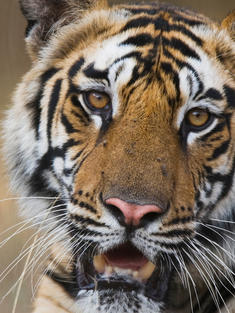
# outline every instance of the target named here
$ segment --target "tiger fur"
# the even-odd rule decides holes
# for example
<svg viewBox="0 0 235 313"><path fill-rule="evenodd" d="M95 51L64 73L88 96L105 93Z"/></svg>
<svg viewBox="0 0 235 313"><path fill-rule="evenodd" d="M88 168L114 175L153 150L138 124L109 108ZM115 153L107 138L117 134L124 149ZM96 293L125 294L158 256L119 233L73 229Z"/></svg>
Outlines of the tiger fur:
<svg viewBox="0 0 235 313"><path fill-rule="evenodd" d="M235 13L231 13L220 25L200 14L162 3L117 5L110 8L106 1L86 0L21 0L20 5L27 20L26 43L33 64L18 87L14 97L14 105L8 110L4 125L5 142L4 151L14 190L20 195L20 214L35 221L46 235L40 248L51 253L32 308L34 313L181 313L196 313L235 312L234 288L235 252L235 185L234 180L235 156ZM150 273L142 273L146 264L151 268Z"/></svg>

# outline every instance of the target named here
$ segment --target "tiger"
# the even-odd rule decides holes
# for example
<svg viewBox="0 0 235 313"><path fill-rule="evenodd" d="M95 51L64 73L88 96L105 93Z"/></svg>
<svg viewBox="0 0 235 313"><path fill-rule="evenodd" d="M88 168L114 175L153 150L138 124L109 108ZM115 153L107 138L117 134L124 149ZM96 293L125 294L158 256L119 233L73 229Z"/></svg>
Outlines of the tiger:
<svg viewBox="0 0 235 313"><path fill-rule="evenodd" d="M235 10L218 23L201 14L161 2L111 5L105 0L20 0L21 9L28 23L25 36L27 50L32 62L31 69L25 74L15 93L12 106L7 110L4 122L4 154L14 192L19 195L20 215L38 225L35 231L39 237L37 258L48 253L32 308L35 313L235 313L235 308L235 185L234 181L235 159Z"/></svg>

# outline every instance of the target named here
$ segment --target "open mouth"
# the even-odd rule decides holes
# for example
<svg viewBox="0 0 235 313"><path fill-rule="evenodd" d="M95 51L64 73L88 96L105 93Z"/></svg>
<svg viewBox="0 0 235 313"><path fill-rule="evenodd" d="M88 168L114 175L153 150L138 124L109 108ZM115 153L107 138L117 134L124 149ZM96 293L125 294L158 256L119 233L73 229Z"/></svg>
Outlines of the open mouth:
<svg viewBox="0 0 235 313"><path fill-rule="evenodd" d="M154 271L156 267L153 263L149 261L142 253L133 246L127 243L111 250L104 254L95 256L93 260L93 263L96 271L101 274L106 274L104 275L109 276L113 274L130 276L134 279L141 281L145 281L151 276Z"/></svg>
<svg viewBox="0 0 235 313"><path fill-rule="evenodd" d="M137 249L130 243L128 242L110 250L105 253L94 256L93 262L86 262L83 266L83 270L77 269L77 281L79 286L79 290L110 290L133 291L140 293L156 301L161 301L164 296L167 289L169 277L169 271L165 271L161 268L155 265L150 261Z"/></svg>

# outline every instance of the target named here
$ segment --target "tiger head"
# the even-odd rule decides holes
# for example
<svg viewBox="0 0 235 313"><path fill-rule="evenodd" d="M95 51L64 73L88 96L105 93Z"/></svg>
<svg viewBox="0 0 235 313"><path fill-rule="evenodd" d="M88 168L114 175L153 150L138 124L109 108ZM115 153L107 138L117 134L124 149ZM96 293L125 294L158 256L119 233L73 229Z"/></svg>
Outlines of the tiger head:
<svg viewBox="0 0 235 313"><path fill-rule="evenodd" d="M50 284L62 287L65 295L59 300L53 295L68 312L139 313L177 312L183 308L183 312L215 312L234 292L233 278L235 266L234 222L235 118L235 69L234 14L230 15L219 25L199 14L164 4L108 6L105 1L47 0L21 0L21 7L29 23L26 34L27 48L32 59L32 68L24 77L15 94L14 105L8 112L5 124L5 151L12 178L12 185L22 198L20 202L22 215L37 220L41 228L46 230L50 237L42 249L51 248L52 254L45 277Z"/></svg>

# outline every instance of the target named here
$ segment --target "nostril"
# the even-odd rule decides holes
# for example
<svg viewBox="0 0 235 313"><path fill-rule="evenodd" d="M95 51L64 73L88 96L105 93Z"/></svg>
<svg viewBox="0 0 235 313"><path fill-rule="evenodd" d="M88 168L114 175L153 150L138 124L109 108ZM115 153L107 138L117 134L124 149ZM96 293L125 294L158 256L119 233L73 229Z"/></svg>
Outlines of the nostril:
<svg viewBox="0 0 235 313"><path fill-rule="evenodd" d="M124 215L120 209L114 205L108 204L106 202L106 207L115 218L116 216L116 218L120 224L120 225L125 226L126 226L125 220L125 216Z"/></svg>
<svg viewBox="0 0 235 313"><path fill-rule="evenodd" d="M146 226L153 221L159 219L162 214L163 213L157 212L152 212L145 214L140 220L139 225L140 227L144 227Z"/></svg>

